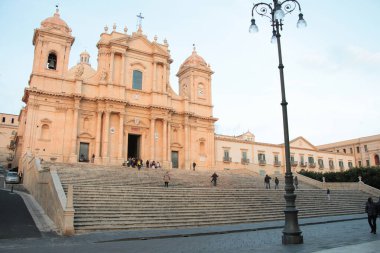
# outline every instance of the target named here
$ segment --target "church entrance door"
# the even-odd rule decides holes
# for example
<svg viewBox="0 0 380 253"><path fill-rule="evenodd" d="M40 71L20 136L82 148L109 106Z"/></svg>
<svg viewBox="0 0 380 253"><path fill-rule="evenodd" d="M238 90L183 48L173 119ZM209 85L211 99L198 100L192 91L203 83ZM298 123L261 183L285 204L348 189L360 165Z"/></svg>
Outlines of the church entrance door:
<svg viewBox="0 0 380 253"><path fill-rule="evenodd" d="M178 168L178 151L172 151L171 154L172 168Z"/></svg>
<svg viewBox="0 0 380 253"><path fill-rule="evenodd" d="M79 162L88 162L89 160L89 143L80 142L79 157Z"/></svg>
<svg viewBox="0 0 380 253"><path fill-rule="evenodd" d="M129 134L128 135L128 158L132 157L137 158L139 158L144 159L140 157L140 143L141 135Z"/></svg>

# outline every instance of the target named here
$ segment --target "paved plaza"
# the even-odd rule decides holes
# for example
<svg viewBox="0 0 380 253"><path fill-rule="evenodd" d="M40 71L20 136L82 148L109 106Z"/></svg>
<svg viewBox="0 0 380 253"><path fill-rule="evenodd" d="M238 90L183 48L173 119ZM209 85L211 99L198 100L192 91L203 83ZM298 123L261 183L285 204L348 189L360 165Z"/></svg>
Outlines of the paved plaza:
<svg viewBox="0 0 380 253"><path fill-rule="evenodd" d="M345 252L378 252L380 245L380 235L374 235L370 233L365 214L358 215L334 216L318 218L300 219L300 223L304 238L304 244L298 245L282 246L281 241L283 221L263 222L259 223L195 228L189 229L155 230L97 232L69 237L63 237L50 232L43 232L37 236L32 236L26 239L16 236L0 239L0 252L18 252L39 253L52 252L56 253L65 252L134 252L176 253L215 252L221 253L242 252L322 252L326 253ZM1 224L0 229L3 234L5 227ZM10 198L18 198L17 194L12 194ZM7 205L1 202L2 208Z"/></svg>

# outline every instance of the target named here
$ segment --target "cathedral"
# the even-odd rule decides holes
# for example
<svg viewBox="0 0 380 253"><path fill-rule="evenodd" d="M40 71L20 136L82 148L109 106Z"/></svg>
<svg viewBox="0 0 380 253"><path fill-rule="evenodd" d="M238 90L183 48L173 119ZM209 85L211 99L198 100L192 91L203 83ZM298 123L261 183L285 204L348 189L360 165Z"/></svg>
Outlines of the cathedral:
<svg viewBox="0 0 380 253"><path fill-rule="evenodd" d="M155 36L152 42L144 35L140 24L136 32L130 34L125 27L123 32L118 32L115 24L110 33L106 26L98 42L97 69L92 68L89 61L90 55L85 51L81 53L79 63L69 69L70 52L75 39L69 26L61 19L58 9L53 16L42 21L40 27L35 29L33 37L34 53L33 67L28 86L25 90L22 99L26 105L20 112L16 143L14 166L22 166L21 162L27 153L48 161L70 163L92 163L100 165L121 165L130 157L159 162L166 169L191 169L194 162L198 169L250 169L262 175L269 174L283 174L285 170L285 156L284 145L256 142L254 134L249 131L238 136L215 134L214 125L217 120L213 115L211 76L213 72L208 64L194 49L190 56L184 61L177 72L178 82L178 95L170 85L170 66L172 62L167 41L159 43ZM316 147L301 136L290 141L291 151L290 157L292 170L306 169L320 172L344 170L357 166L379 166L380 146L380 134L347 142Z"/></svg>
<svg viewBox="0 0 380 253"><path fill-rule="evenodd" d="M179 68L177 75L179 82L179 95L172 89L169 81L171 58L167 40L159 43L156 36L152 42L143 33L140 25L136 32L129 34L126 28L121 32L116 31L116 24L110 33L106 26L98 42L97 69L92 68L89 61L90 55L85 51L80 54L80 63L69 69L70 51L75 40L71 29L61 17L57 8L55 15L42 21L40 27L35 29L33 37L34 53L33 67L28 86L25 90L22 100L26 105L20 113L16 158L21 159L28 151L45 160L70 163L85 162L108 165L120 165L130 157L140 158L144 160L157 161L165 168L190 168L194 161L199 168L210 168L214 166L214 124L217 119L213 117L213 110L211 94L211 76L213 72L203 58L194 50Z"/></svg>

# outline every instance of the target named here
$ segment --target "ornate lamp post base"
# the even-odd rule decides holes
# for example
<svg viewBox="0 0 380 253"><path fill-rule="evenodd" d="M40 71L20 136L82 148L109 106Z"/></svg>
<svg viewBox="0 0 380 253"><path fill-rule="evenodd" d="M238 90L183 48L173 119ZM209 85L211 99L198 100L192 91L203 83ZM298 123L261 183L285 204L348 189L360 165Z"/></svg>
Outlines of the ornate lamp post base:
<svg viewBox="0 0 380 253"><path fill-rule="evenodd" d="M282 244L286 245L289 244L303 244L303 238L301 230L300 230L297 221L296 223L297 219L298 210L291 211L289 210L285 210L285 226L283 232L282 240Z"/></svg>

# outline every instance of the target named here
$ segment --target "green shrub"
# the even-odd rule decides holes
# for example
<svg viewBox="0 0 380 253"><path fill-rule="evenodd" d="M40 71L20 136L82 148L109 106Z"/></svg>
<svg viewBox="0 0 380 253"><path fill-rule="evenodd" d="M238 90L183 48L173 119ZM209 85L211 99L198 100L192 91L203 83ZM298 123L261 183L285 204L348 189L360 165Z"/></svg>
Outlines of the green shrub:
<svg viewBox="0 0 380 253"><path fill-rule="evenodd" d="M361 167L359 168L354 168L341 172L327 172L323 173L319 172L307 171L302 169L299 174L309 177L322 182L324 176L326 182L358 182L358 177L362 175L362 181L367 184L380 190L380 169L377 167L367 167L365 168Z"/></svg>

